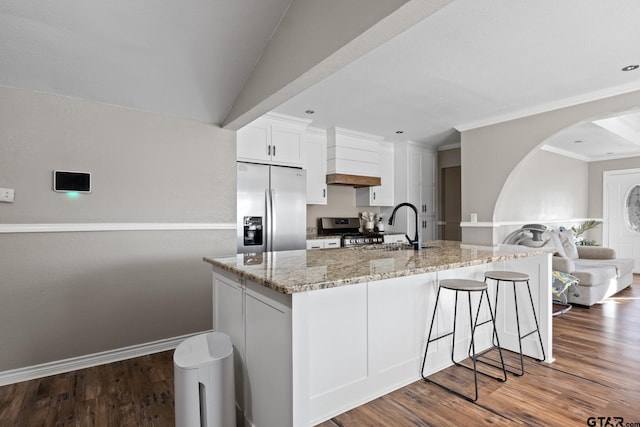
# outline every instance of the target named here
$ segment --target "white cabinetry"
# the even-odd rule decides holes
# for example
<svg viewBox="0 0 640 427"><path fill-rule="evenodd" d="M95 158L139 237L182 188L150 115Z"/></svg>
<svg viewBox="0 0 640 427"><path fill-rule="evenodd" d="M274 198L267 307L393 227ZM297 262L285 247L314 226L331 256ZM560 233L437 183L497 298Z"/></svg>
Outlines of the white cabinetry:
<svg viewBox="0 0 640 427"><path fill-rule="evenodd" d="M292 373L291 308L290 298L283 294L276 293L254 283L225 272L214 273L214 330L223 332L230 336L234 349L234 363L236 387L236 402L245 425L289 426L293 424L291 407L293 398L291 384Z"/></svg>
<svg viewBox="0 0 640 427"><path fill-rule="evenodd" d="M381 185L379 186L356 188L356 202L357 206L394 206L394 153L393 144L389 143L381 142L378 145L378 161L381 180Z"/></svg>
<svg viewBox="0 0 640 427"><path fill-rule="evenodd" d="M313 249L330 249L337 248L341 247L340 242L340 238L330 239L308 239L307 242L306 247L308 250Z"/></svg>
<svg viewBox="0 0 640 427"><path fill-rule="evenodd" d="M326 131L322 129L312 128L308 127L304 135L305 151L305 168L307 171L307 204L327 205L327 186L326 182L327 166L327 140Z"/></svg>
<svg viewBox="0 0 640 427"><path fill-rule="evenodd" d="M431 149L409 141L394 144L395 182L395 203L408 202L416 206L419 215L418 222L420 236L422 240L432 240L436 238L436 153ZM414 236L415 232L415 220L414 213L409 209L403 208L396 213L395 226L390 228L389 232L397 231L402 232L406 230L407 235ZM388 217L392 211L386 209L384 212Z"/></svg>
<svg viewBox="0 0 640 427"><path fill-rule="evenodd" d="M384 242L385 244L390 243L408 243L408 242L404 234L386 234L383 236Z"/></svg>
<svg viewBox="0 0 640 427"><path fill-rule="evenodd" d="M305 127L310 121L273 113L269 113L247 125L237 132L237 160L302 167L305 161L304 152L304 135Z"/></svg>
<svg viewBox="0 0 640 427"><path fill-rule="evenodd" d="M291 380L282 382L283 378L291 378L292 353L291 348L291 309L258 293L247 288L244 295L245 305L245 360L247 376L250 380L250 388L244 402L249 402L245 409L247 419L251 421L250 425L275 426L285 426L292 425L292 412L275 410L273 408L290 408L292 401L292 395Z"/></svg>

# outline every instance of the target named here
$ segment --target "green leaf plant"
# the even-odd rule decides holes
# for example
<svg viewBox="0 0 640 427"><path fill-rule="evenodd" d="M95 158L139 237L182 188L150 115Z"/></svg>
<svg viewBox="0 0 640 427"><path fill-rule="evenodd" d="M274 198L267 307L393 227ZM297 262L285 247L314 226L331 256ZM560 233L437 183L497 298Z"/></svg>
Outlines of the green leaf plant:
<svg viewBox="0 0 640 427"><path fill-rule="evenodd" d="M583 235L587 231L596 227L603 223L600 221L592 220L588 220L576 226L570 227L573 233L576 241L576 245L585 246L600 246L595 240L586 240Z"/></svg>

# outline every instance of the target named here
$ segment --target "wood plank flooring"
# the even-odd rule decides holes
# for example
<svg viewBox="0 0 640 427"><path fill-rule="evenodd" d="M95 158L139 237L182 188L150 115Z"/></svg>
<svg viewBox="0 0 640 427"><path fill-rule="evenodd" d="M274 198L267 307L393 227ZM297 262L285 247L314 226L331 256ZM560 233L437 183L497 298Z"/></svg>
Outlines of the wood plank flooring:
<svg viewBox="0 0 640 427"><path fill-rule="evenodd" d="M602 420L595 419L593 425L605 425L608 416L613 426L619 421L612 417L623 417L623 425L640 427L640 276L634 276L634 285L591 309L575 307L569 313L553 318L555 364L549 364L526 360L526 374L522 377L510 376L506 384L480 377L480 397L476 404L470 403L432 384L419 381L322 423L319 427L382 426L517 425L538 426L587 426L589 417L606 417ZM0 387L0 426L173 426L174 419L172 350L156 354L40 379ZM436 375L443 381L454 381L457 386L472 385L472 378L466 373L450 368Z"/></svg>

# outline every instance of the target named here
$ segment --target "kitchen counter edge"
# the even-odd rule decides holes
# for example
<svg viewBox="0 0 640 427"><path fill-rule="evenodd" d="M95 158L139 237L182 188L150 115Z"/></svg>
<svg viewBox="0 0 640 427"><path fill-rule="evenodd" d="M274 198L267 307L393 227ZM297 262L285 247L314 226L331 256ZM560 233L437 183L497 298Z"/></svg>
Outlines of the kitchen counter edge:
<svg viewBox="0 0 640 427"><path fill-rule="evenodd" d="M344 286L361 283L422 274L467 267L546 254L551 254L553 250L546 248L534 248L521 246L503 245L494 246L442 241L433 241L429 244L448 243L447 247L429 249L429 254L445 253L453 251L461 251L467 248L472 248L477 251L477 255L468 259L452 262L431 263L411 268L400 268L389 271L377 273L346 275L337 279L325 280L313 280L309 282L291 277L297 274L302 279L306 277L305 270L307 265L289 266L281 269L284 273L281 277L277 277L278 267L266 268L248 268L242 264L239 268L237 260L244 254L239 254L233 257L216 258L210 257L203 257L203 261L242 278L247 279L280 293L289 294ZM347 248L309 251L303 250L280 252L283 254L313 252L314 257L323 253L334 254L338 251L348 251L352 264L371 260L365 255L375 253L365 249L357 247ZM389 258L393 258L398 255L403 255L403 252L381 252ZM451 242L459 246L450 246ZM406 251L405 255L409 254L413 251ZM261 255L267 255L271 253L265 253ZM383 256L376 259L384 259Z"/></svg>

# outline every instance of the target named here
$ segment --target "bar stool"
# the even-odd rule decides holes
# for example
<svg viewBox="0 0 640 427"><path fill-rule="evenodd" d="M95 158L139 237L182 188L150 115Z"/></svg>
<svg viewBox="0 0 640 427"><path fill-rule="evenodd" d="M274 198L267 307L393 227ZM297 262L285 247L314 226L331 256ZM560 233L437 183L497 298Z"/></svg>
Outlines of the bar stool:
<svg viewBox="0 0 640 427"><path fill-rule="evenodd" d="M475 280L457 279L446 279L440 281L435 304L434 311L430 326L426 348L421 370L421 375L424 380L435 384L455 394L474 403L478 398L478 385L477 374L479 373L502 382L506 381L507 375L502 355L501 346L496 346L499 352L502 365L503 377L501 378L482 372L477 369L477 356L475 350L475 332L477 325L478 314L476 314L475 321L472 315L471 293L476 292L480 292L480 299L478 303L478 313L482 304L483 297L486 295L486 299L493 324L493 337L498 340L497 332L495 328L495 319L487 290L489 285L485 282ZM458 391L436 382L425 376L424 371L430 343L449 336L452 336L451 360L454 365L474 371L475 398L472 398ZM454 360L456 336L456 324L458 300L458 294L461 292L466 292L468 297L468 302L470 325L471 328L470 357L473 363L473 367L467 366ZM452 331L431 339L432 334L441 293L442 289L455 291L455 295L453 327ZM490 322L487 321L482 324Z"/></svg>
<svg viewBox="0 0 640 427"><path fill-rule="evenodd" d="M532 334L537 332L542 353L542 359L534 359L543 362L546 358L541 336L537 317L529 283L529 275L524 273L509 271L487 271L485 274L485 284L489 278L496 281L496 291L493 320L494 324L497 316L499 289L501 282L511 282L513 286L514 302L519 347L520 367L520 372L508 371L517 376L521 376L525 374L522 346L522 340ZM526 283L535 323L535 329L523 335L521 332L517 297L516 284ZM498 342L494 341L494 346L499 346ZM479 324L490 322L488 320ZM484 363L488 363L482 360L479 360ZM488 364L492 366L496 365Z"/></svg>

